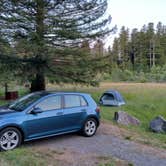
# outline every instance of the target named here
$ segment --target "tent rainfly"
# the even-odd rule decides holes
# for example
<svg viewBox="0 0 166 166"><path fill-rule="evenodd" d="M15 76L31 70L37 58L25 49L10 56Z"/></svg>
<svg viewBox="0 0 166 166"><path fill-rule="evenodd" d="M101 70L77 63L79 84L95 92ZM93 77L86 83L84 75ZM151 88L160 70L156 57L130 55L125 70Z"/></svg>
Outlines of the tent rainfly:
<svg viewBox="0 0 166 166"><path fill-rule="evenodd" d="M125 105L125 102L122 96L118 91L114 90L109 90L105 92L104 92L100 99L99 103L102 105L111 106L118 106Z"/></svg>

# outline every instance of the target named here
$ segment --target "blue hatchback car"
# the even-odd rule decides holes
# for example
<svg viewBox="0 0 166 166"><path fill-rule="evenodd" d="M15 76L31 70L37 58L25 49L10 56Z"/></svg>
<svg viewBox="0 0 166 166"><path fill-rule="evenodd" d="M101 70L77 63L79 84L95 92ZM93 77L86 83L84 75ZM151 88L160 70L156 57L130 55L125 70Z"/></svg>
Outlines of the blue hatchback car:
<svg viewBox="0 0 166 166"><path fill-rule="evenodd" d="M29 94L7 105L0 108L0 150L4 151L13 149L20 145L23 141L27 141L47 137L62 134L73 132L81 131L83 135L90 137L94 135L99 125L100 114L100 110L95 102L89 94L82 93L56 92L38 92Z"/></svg>

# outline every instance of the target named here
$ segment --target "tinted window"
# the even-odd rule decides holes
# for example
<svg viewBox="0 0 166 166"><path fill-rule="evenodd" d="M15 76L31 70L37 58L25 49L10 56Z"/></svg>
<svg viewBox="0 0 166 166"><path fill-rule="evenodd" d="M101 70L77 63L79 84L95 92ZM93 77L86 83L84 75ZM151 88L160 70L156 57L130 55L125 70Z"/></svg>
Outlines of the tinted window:
<svg viewBox="0 0 166 166"><path fill-rule="evenodd" d="M88 105L85 99L81 96L80 95L81 105L82 106L87 106Z"/></svg>
<svg viewBox="0 0 166 166"><path fill-rule="evenodd" d="M76 95L66 95L64 96L65 100L65 108L76 107L80 106L80 96Z"/></svg>
<svg viewBox="0 0 166 166"><path fill-rule="evenodd" d="M36 105L36 107L37 107L43 110L43 111L50 110L61 109L61 96L52 96L50 97L49 97L45 99Z"/></svg>
<svg viewBox="0 0 166 166"><path fill-rule="evenodd" d="M9 106L10 109L13 109L17 111L22 111L32 104L36 101L42 97L42 95L38 94L29 94L11 103Z"/></svg>
<svg viewBox="0 0 166 166"><path fill-rule="evenodd" d="M83 106L87 106L87 103L83 97L79 95L66 95L64 96L65 102L65 108L78 107Z"/></svg>

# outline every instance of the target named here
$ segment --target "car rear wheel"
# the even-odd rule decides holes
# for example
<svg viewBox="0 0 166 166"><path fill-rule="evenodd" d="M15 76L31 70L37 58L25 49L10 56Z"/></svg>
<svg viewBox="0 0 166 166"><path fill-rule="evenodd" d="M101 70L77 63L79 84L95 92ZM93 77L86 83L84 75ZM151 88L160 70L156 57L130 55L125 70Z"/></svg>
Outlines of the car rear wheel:
<svg viewBox="0 0 166 166"><path fill-rule="evenodd" d="M97 123L95 119L93 118L91 118L87 120L86 121L83 128L83 135L89 137L93 136L96 132L97 128Z"/></svg>
<svg viewBox="0 0 166 166"><path fill-rule="evenodd" d="M15 128L11 127L10 127L8 128L7 128L1 131L0 134L0 150L3 151L11 150L17 147L21 144L22 136L19 130Z"/></svg>

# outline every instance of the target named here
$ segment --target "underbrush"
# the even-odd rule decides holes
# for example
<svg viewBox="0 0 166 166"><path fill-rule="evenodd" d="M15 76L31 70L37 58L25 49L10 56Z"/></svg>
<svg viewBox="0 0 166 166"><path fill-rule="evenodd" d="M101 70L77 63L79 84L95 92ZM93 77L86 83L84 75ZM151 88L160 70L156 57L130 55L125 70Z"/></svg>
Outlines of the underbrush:
<svg viewBox="0 0 166 166"><path fill-rule="evenodd" d="M154 67L152 67L150 71L135 71L124 69L124 70L117 68L113 69L111 72L111 74L105 74L104 76L104 80L108 80L114 82L142 82L140 83L149 82L166 82L166 65L162 67L158 66Z"/></svg>

